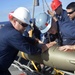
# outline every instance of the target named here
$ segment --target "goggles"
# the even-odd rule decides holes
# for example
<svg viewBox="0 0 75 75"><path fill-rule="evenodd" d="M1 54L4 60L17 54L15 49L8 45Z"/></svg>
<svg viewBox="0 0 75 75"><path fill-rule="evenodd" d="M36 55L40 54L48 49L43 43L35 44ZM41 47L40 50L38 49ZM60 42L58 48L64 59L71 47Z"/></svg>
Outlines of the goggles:
<svg viewBox="0 0 75 75"><path fill-rule="evenodd" d="M23 27L27 27L28 25L28 24L20 22L21 21L17 20L19 24L23 26Z"/></svg>
<svg viewBox="0 0 75 75"><path fill-rule="evenodd" d="M74 10L70 12L67 12L67 14L73 14L71 13L75 12L75 10Z"/></svg>

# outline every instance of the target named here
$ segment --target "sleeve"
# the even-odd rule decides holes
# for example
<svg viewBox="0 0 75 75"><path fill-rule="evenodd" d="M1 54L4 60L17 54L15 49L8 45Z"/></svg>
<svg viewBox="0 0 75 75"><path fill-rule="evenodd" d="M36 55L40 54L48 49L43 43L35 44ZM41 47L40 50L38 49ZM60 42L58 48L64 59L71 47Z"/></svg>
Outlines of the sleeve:
<svg viewBox="0 0 75 75"><path fill-rule="evenodd" d="M40 54L42 50L40 50L42 49L36 46L38 45L33 45L33 41L34 42L32 38L32 41L29 37L28 39L24 37L20 34L13 34L15 35L11 35L11 37L9 37L8 41L9 45L14 47L15 48L28 54Z"/></svg>

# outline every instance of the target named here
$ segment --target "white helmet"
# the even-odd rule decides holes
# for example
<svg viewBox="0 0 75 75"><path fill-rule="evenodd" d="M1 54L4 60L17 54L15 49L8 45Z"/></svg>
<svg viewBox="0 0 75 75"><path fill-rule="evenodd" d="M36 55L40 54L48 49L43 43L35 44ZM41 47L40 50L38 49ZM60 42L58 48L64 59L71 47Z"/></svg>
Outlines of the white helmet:
<svg viewBox="0 0 75 75"><path fill-rule="evenodd" d="M19 20L24 23L29 24L31 23L29 22L31 17L30 14L29 10L27 8L23 7L21 7L17 8L13 13L10 13L11 15Z"/></svg>
<svg viewBox="0 0 75 75"><path fill-rule="evenodd" d="M35 23L37 24L35 24L41 32L41 33L45 33L50 29L51 25L51 18L48 14L44 13L40 13L36 18L36 19Z"/></svg>

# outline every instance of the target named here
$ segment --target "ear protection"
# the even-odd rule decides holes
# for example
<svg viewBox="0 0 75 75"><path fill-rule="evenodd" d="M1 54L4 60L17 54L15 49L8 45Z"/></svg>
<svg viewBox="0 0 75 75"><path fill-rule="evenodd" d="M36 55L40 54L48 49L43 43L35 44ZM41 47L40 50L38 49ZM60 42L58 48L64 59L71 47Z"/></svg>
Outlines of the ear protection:
<svg viewBox="0 0 75 75"><path fill-rule="evenodd" d="M9 13L8 16L9 20L12 20L13 16L10 14L14 12L13 11Z"/></svg>

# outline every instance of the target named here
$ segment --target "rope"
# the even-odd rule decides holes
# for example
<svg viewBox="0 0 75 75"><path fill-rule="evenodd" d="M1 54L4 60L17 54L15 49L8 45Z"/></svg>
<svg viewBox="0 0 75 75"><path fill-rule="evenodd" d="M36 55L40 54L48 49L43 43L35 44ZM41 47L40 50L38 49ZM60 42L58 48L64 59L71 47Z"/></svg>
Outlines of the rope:
<svg viewBox="0 0 75 75"><path fill-rule="evenodd" d="M49 10L50 10L50 8L47 2L46 1L46 0L45 1L45 2Z"/></svg>
<svg viewBox="0 0 75 75"><path fill-rule="evenodd" d="M43 8L44 13L45 12L44 1L45 0L42 0Z"/></svg>
<svg viewBox="0 0 75 75"><path fill-rule="evenodd" d="M50 10L50 8L47 2L45 1L47 0L42 0L43 6L43 11L45 12L44 2L45 2L48 9Z"/></svg>

